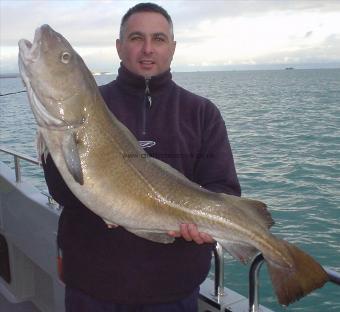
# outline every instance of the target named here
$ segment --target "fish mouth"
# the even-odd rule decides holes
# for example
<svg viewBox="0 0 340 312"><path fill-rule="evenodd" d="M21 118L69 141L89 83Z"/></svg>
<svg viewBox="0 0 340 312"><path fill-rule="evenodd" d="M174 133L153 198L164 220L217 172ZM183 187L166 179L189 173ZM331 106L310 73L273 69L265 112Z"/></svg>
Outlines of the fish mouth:
<svg viewBox="0 0 340 312"><path fill-rule="evenodd" d="M19 54L20 58L25 65L29 63L35 62L39 59L40 55L40 50L41 42L43 27L47 27L44 25L36 29L33 41L33 43L26 39L21 39L18 44L19 46Z"/></svg>
<svg viewBox="0 0 340 312"><path fill-rule="evenodd" d="M29 72L27 67L38 60L40 57L40 50L42 33L42 29L43 25L35 30L35 34L34 36L33 43L26 39L20 39L18 43L19 49L19 55L18 59L19 65L19 70L23 79L25 84L27 85L28 79L28 72Z"/></svg>
<svg viewBox="0 0 340 312"><path fill-rule="evenodd" d="M65 121L55 117L47 110L39 96L35 91L33 87L31 82L32 76L30 72L29 67L38 61L40 57L40 52L42 41L42 33L51 29L49 25L44 25L36 29L33 42L32 44L29 40L23 39L19 40L18 44L19 48L19 53L18 62L19 70L21 77L23 81L26 86L27 92L32 110L38 125L44 128L54 129L58 130L69 129L71 125L67 125Z"/></svg>

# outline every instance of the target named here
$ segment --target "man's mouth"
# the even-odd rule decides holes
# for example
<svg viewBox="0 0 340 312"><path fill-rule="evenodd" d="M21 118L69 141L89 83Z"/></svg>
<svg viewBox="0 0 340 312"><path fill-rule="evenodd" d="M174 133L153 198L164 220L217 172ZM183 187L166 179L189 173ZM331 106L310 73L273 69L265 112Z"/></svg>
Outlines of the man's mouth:
<svg viewBox="0 0 340 312"><path fill-rule="evenodd" d="M151 60L141 60L138 62L142 65L149 66L155 64L155 62Z"/></svg>

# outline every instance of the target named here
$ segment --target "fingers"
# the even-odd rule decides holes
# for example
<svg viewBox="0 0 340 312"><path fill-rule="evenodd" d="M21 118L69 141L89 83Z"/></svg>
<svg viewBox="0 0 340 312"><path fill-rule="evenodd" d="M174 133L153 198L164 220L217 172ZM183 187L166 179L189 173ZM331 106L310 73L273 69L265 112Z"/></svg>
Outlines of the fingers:
<svg viewBox="0 0 340 312"><path fill-rule="evenodd" d="M198 244L203 244L204 242L205 241L201 238L200 234L197 229L197 226L193 224L181 224L180 227L183 238L187 241L193 241L197 243Z"/></svg>
<svg viewBox="0 0 340 312"><path fill-rule="evenodd" d="M169 235L175 238L177 238L181 237L181 233L177 231L169 231L168 234Z"/></svg>
<svg viewBox="0 0 340 312"><path fill-rule="evenodd" d="M205 243L214 243L215 241L213 237L206 233L202 232L200 232L200 236L204 242Z"/></svg>
<svg viewBox="0 0 340 312"><path fill-rule="evenodd" d="M172 231L168 232L169 235L176 238L178 237L182 237L187 241L193 241L198 244L209 243L213 243L214 239L208 234L201 232L199 232L196 225L194 224L181 224L180 226L180 230L179 232L175 231Z"/></svg>
<svg viewBox="0 0 340 312"><path fill-rule="evenodd" d="M112 228L116 228L120 225L112 224L107 224L107 228L112 229Z"/></svg>

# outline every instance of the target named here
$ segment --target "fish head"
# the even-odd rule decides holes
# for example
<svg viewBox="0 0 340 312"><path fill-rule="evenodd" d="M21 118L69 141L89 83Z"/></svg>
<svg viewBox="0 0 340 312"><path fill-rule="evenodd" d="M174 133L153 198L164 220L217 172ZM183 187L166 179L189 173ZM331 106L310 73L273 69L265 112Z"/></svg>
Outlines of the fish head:
<svg viewBox="0 0 340 312"><path fill-rule="evenodd" d="M23 39L19 40L19 69L23 80L26 86L32 110L39 126L47 128L64 128L68 129L77 127L84 123L87 115L86 99L84 100L88 95L89 83L95 83L92 76L81 58L66 39L60 34L56 32L48 25L43 25L36 30L33 42ZM90 75L93 81L89 81Z"/></svg>

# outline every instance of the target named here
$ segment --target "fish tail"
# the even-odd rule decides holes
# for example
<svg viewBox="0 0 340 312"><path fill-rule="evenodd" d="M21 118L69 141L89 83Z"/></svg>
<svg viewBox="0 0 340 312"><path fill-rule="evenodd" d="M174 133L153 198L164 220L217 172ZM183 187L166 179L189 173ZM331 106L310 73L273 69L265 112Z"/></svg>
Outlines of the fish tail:
<svg viewBox="0 0 340 312"><path fill-rule="evenodd" d="M328 275L319 263L317 262L310 256L295 246L283 240L278 240L278 244L282 246L285 251L284 256L285 254L286 259L274 259L269 255L263 254L268 266L269 272L279 303L286 306L295 301L300 299L314 290L323 286L329 279Z"/></svg>

